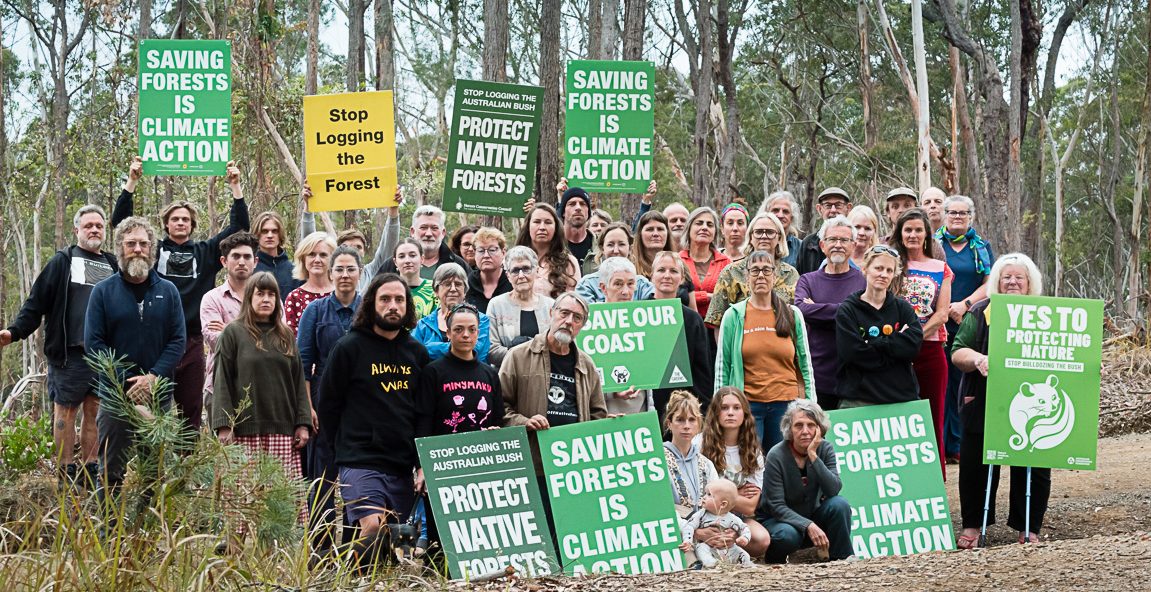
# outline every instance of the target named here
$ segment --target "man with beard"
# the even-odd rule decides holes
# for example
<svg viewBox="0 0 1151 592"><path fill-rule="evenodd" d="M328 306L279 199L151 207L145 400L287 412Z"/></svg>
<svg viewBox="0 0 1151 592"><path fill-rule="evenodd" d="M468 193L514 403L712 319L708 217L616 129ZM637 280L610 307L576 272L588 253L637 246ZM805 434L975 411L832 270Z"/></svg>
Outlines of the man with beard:
<svg viewBox="0 0 1151 592"><path fill-rule="evenodd" d="M425 347L411 336L407 328L415 325L415 313L408 284L397 274L385 273L376 277L369 285L353 320L351 330L338 341L327 358L319 389L323 394L316 409L321 429L318 435L333 449L348 519L358 524L362 533L356 551L362 565L365 560L374 561L374 541L383 523L390 519L404 522L413 506L416 493L423 487L423 473L416 471L418 461L415 443L415 394L420 370L431 361Z"/></svg>
<svg viewBox="0 0 1151 592"><path fill-rule="evenodd" d="M837 216L824 222L818 233L820 246L826 258L826 265L820 269L801 276L795 289L795 303L802 313L807 329L807 336L817 396L820 406L826 410L838 409L839 399L836 393L836 376L838 355L836 345L836 316L840 304L849 296L865 288L865 280L861 271L850 266L850 254L853 249L855 231L853 226L845 216Z"/></svg>
<svg viewBox="0 0 1151 592"><path fill-rule="evenodd" d="M588 230L587 225L592 206L590 196L583 188L574 187L565 190L557 206L557 213L563 222L563 228L568 248L581 267L592 251L595 238Z"/></svg>
<svg viewBox="0 0 1151 592"><path fill-rule="evenodd" d="M225 181L233 196L229 219L229 225L208 240L196 241L190 239L197 225L197 211L189 201L175 200L160 213L166 236L158 245L152 245L156 249L155 266L161 277L173 283L179 291L187 337L185 350L175 370L174 398L186 425L197 434L201 425L203 402L203 383L206 367L199 309L204 295L215 287L216 275L222 268L219 244L225 238L237 232L249 230L249 215L247 205L242 194L239 171L234 162L228 162ZM134 191L143 173L142 160L135 156L126 183L112 213L112 224L118 227L120 221L132 215Z"/></svg>
<svg viewBox="0 0 1151 592"><path fill-rule="evenodd" d="M821 192L817 198L816 209L824 221L840 216L847 216L852 208L851 198L843 189L836 187L829 187ZM821 249L819 232L815 232L804 238L800 245L795 267L800 275L806 274L816 270L823 264L825 257Z"/></svg>
<svg viewBox="0 0 1151 592"><path fill-rule="evenodd" d="M256 256L262 240L248 232L237 232L220 242L221 262L225 270L225 279L224 283L205 294L201 302L199 311L202 325L202 334L208 351L204 384L204 403L210 407L213 384L213 370L217 341L225 326L239 315L243 298L245 284L254 271L257 261Z"/></svg>
<svg viewBox="0 0 1151 592"><path fill-rule="evenodd" d="M97 284L92 291L86 312L84 342L91 355L103 353L124 358L128 365L122 375L124 390L131 401L138 404L147 403L153 399L153 390L159 376L171 380L185 351L186 327L178 289L152 269L156 237L152 226L143 217L129 217L116 226L114 243L120 254L120 271ZM103 406L97 418L103 482L116 487L123 479L132 438L132 429L127 420ZM114 391L98 377L98 392L103 399L111 396ZM173 398L169 389L155 394L166 408Z"/></svg>
<svg viewBox="0 0 1151 592"><path fill-rule="evenodd" d="M0 333L0 348L30 336L46 317L43 349L48 362L47 381L49 396L53 403L53 436L61 485L75 480L82 469L84 479L90 481L95 479L97 444L96 417L100 402L92 388L94 374L85 361L84 322L88 301L95 285L117 271L116 256L101 250L105 235L105 212L97 205L84 205L73 216L76 244L60 250L48 261L34 282L30 294L11 325ZM75 425L78 409L83 406L80 455L83 465L76 465L74 457L76 434Z"/></svg>
<svg viewBox="0 0 1151 592"><path fill-rule="evenodd" d="M409 234L421 244L421 262L420 277L431 281L440 265L455 262L468 271L470 267L463 259L452 252L448 245L443 242L445 234L445 214L440 208L430 205L424 205L417 208L413 215ZM399 273L393 257L389 258L382 267L381 273ZM390 241L385 238L385 249ZM393 249L395 243L390 243Z"/></svg>

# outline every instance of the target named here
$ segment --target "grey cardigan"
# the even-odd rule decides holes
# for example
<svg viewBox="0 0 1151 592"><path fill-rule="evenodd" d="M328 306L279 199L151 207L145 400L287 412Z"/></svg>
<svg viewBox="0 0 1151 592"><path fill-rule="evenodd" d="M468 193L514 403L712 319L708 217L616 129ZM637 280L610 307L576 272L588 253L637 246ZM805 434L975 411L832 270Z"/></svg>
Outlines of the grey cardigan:
<svg viewBox="0 0 1151 592"><path fill-rule="evenodd" d="M797 464L792 454L788 440L778 443L766 454L765 461L764 487L757 513L759 519L773 518L793 526L803 533L812 522L810 518L825 499L839 495L842 485L837 469L834 448L830 442L823 440L818 447L817 460L807 462L807 483L805 487Z"/></svg>
<svg viewBox="0 0 1151 592"><path fill-rule="evenodd" d="M489 353L489 362L498 369L516 337L520 336L520 318L521 310L511 299L511 293L505 293L494 297L489 303L487 313L490 319L489 326L490 342L493 346ZM549 297L536 294L538 300L534 311L537 324L541 333L546 333L550 325L550 311L554 301ZM504 348L494 348L496 344L502 345Z"/></svg>

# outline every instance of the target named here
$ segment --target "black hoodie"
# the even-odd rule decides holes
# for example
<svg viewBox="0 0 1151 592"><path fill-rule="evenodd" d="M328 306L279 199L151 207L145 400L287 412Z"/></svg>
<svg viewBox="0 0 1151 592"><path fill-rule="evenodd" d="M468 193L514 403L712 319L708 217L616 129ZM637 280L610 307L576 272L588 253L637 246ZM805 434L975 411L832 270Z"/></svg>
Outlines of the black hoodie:
<svg viewBox="0 0 1151 592"><path fill-rule="evenodd" d="M430 361L427 350L405 330L401 330L395 339L388 339L368 329L353 328L336 343L328 357L319 390L323 394L319 399L316 411L320 422L320 436L328 439L336 453L337 466L372 470L397 475L408 475L418 463L414 440L416 415L415 396L421 371Z"/></svg>
<svg viewBox="0 0 1151 592"><path fill-rule="evenodd" d="M922 340L922 330L918 319L911 305L888 292L883 306L878 310L861 299L863 290L848 297L839 307L836 317L836 340L838 356L837 393L841 399L862 401L877 404L917 401L919 388L912 364L919 352ZM891 327L890 336L884 333L887 326Z"/></svg>

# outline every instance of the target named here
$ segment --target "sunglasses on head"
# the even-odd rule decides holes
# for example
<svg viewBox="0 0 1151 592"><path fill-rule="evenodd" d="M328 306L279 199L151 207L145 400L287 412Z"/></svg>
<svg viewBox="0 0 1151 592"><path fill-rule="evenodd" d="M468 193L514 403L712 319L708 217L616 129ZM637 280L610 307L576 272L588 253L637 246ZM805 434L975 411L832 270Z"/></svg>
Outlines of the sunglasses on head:
<svg viewBox="0 0 1151 592"><path fill-rule="evenodd" d="M897 259L901 259L899 253L893 248L889 246L883 245L874 245L870 250L870 252L878 254L884 254L889 255Z"/></svg>

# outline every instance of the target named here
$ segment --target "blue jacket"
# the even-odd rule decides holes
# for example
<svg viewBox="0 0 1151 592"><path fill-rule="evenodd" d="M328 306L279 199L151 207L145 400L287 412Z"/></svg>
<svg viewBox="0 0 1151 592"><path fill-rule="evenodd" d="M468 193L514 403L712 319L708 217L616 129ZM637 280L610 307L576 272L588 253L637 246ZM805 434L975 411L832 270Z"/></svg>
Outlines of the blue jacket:
<svg viewBox="0 0 1151 592"><path fill-rule="evenodd" d="M150 270L147 280L148 288L142 303L138 304L121 272L98 283L90 295L85 321L85 347L90 354L109 350L118 356L126 357L132 366L127 373L127 377L150 373L170 379L185 350L186 330L180 295L174 284L161 278L155 270Z"/></svg>
<svg viewBox="0 0 1151 592"><path fill-rule="evenodd" d="M420 319L412 333L412 337L423 344L426 348L432 360L440 359L450 350L450 344L446 336L438 329L438 306L426 316ZM478 336L474 351L477 359L483 363L488 363L490 346L490 319L485 313L480 313L479 317Z"/></svg>
<svg viewBox="0 0 1151 592"><path fill-rule="evenodd" d="M350 306L344 307L333 293L308 304L302 315L298 326L297 343L305 378L316 388L327 362L327 357L338 340L349 331L353 319L362 299L357 293Z"/></svg>

